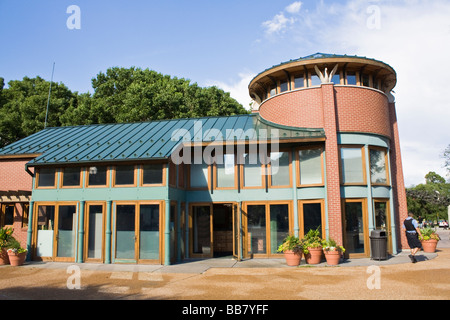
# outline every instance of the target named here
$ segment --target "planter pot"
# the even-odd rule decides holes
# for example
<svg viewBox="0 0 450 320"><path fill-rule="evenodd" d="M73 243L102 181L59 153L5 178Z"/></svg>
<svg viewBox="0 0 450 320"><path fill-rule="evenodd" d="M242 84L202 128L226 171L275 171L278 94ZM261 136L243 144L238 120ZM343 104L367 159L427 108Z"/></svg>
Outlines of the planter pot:
<svg viewBox="0 0 450 320"><path fill-rule="evenodd" d="M429 239L431 240L424 240L421 242L422 246L424 252L430 253L434 253L436 250L437 243L438 241L434 239Z"/></svg>
<svg viewBox="0 0 450 320"><path fill-rule="evenodd" d="M305 259L307 264L318 264L321 262L323 250L322 247L318 247L320 248L308 248L309 253L307 254L305 254Z"/></svg>
<svg viewBox="0 0 450 320"><path fill-rule="evenodd" d="M19 266L23 264L26 258L27 253L26 252L20 253L13 253L9 252L8 255L11 266Z"/></svg>
<svg viewBox="0 0 450 320"><path fill-rule="evenodd" d="M341 257L341 252L339 251L328 251L324 252L326 260L328 265L338 265Z"/></svg>
<svg viewBox="0 0 450 320"><path fill-rule="evenodd" d="M284 252L284 256L286 261L286 264L289 266L298 266L300 263L302 257L302 253L301 251L296 253L290 250Z"/></svg>
<svg viewBox="0 0 450 320"><path fill-rule="evenodd" d="M4 248L3 247L0 251L0 265L5 265L10 263L9 261L9 257L6 249Z"/></svg>

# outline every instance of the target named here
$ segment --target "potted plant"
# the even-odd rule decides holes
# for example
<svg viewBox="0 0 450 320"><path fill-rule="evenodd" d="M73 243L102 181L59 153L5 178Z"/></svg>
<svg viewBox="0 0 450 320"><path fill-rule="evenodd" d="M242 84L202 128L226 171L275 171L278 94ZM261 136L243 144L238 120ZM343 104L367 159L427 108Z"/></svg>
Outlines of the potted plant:
<svg viewBox="0 0 450 320"><path fill-rule="evenodd" d="M26 258L27 250L23 248L19 247L20 248L11 248L7 250L11 266L19 266L23 264Z"/></svg>
<svg viewBox="0 0 450 320"><path fill-rule="evenodd" d="M13 230L14 229L9 227L7 228L1 228L0 231L0 265L9 264L9 258L7 253L7 249L10 245L12 240L16 240L12 237Z"/></svg>
<svg viewBox="0 0 450 320"><path fill-rule="evenodd" d="M302 247L300 239L294 235L288 235L284 240L282 244L278 247L278 252L283 252L288 266L298 266L300 263L302 256Z"/></svg>
<svg viewBox="0 0 450 320"><path fill-rule="evenodd" d="M336 241L332 240L334 239L330 239L328 240L324 240L323 243L323 251L328 265L335 265L339 264L340 259L342 255L345 251L345 247L337 245Z"/></svg>
<svg viewBox="0 0 450 320"><path fill-rule="evenodd" d="M311 264L317 264L321 262L323 249L322 246L322 239L320 236L320 232L318 227L316 230L309 230L308 232L302 240L303 246L303 252L305 256L306 263Z"/></svg>
<svg viewBox="0 0 450 320"><path fill-rule="evenodd" d="M436 251L436 247L438 242L440 239L439 235L436 233L434 229L428 227L420 230L421 231L421 235L419 236L419 240L421 241L423 249L424 252L433 253Z"/></svg>

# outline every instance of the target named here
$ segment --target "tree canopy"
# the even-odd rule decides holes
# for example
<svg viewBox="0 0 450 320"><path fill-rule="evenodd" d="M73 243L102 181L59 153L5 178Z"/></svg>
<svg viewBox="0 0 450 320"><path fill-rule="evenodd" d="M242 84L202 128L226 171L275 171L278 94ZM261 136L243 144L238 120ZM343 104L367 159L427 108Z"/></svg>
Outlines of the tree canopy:
<svg viewBox="0 0 450 320"><path fill-rule="evenodd" d="M149 69L113 67L99 73L92 80L93 94L73 92L62 83L52 83L51 96L49 105L47 126L61 126L106 123L113 123L136 122L167 119L212 116L223 116L248 113L249 112L226 92L214 86L204 88L186 79L168 76ZM38 76L34 78L24 77L23 80L13 80L8 82L8 88L5 88L4 79L0 77L0 147L4 146L38 131L44 128L45 117L50 83Z"/></svg>
<svg viewBox="0 0 450 320"><path fill-rule="evenodd" d="M408 211L413 212L416 217L420 216L428 220L432 220L447 219L447 208L450 204L450 183L446 183L445 179L436 173L434 172L430 172L425 176L426 184L420 184L411 188L406 188Z"/></svg>

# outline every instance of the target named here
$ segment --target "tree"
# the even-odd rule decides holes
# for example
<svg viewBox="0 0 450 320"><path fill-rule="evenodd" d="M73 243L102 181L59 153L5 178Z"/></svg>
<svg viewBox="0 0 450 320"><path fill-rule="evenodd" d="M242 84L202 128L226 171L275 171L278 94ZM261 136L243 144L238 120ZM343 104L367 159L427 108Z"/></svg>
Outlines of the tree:
<svg viewBox="0 0 450 320"><path fill-rule="evenodd" d="M35 78L24 77L23 80L13 80L8 83L9 87L5 89L1 90L0 105L0 146L4 146L17 140L23 138L44 128L50 82L46 81L38 76ZM53 83L51 97L48 109L48 126L61 126L60 118L70 106L75 105L77 100L77 94L72 93L63 83Z"/></svg>
<svg viewBox="0 0 450 320"><path fill-rule="evenodd" d="M445 167L447 171L447 175L450 176L450 143L446 148L443 153L444 163L444 167Z"/></svg>
<svg viewBox="0 0 450 320"><path fill-rule="evenodd" d="M406 189L408 211L412 212L417 216L421 216L429 220L436 220L447 217L447 208L450 204L450 183L446 183L444 178L434 172L430 172L425 176L426 182L425 184L420 184L414 187Z"/></svg>
<svg viewBox="0 0 450 320"><path fill-rule="evenodd" d="M136 68L121 68L116 67L107 69L106 73L101 72L91 81L95 92L91 97L80 95L78 104L71 107L64 116L63 124L70 125L93 123L135 122L166 119L229 115L249 113L242 106L227 93L215 87L201 88L196 83L192 84L187 80L160 74L153 70Z"/></svg>

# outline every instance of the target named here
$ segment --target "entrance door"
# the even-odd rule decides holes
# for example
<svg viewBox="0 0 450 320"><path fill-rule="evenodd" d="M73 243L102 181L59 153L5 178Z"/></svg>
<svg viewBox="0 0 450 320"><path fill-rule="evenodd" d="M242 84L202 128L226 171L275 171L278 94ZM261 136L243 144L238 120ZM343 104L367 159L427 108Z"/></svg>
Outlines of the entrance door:
<svg viewBox="0 0 450 320"><path fill-rule="evenodd" d="M344 246L346 249L346 253L351 257L368 257L370 245L368 241L367 228L367 224L366 201L362 199L344 199L344 213L343 226L344 230L343 234L344 242Z"/></svg>
<svg viewBox="0 0 450 320"><path fill-rule="evenodd" d="M161 253L160 228L161 224L160 209L160 203L140 203L138 204L116 204L115 223L115 262L134 263L141 261L148 263L160 263Z"/></svg>
<svg viewBox="0 0 450 320"><path fill-rule="evenodd" d="M212 257L213 251L212 244L213 246L212 229L212 204L205 204L203 205L192 205L191 208L190 225L191 233L191 256L199 258L208 258Z"/></svg>
<svg viewBox="0 0 450 320"><path fill-rule="evenodd" d="M389 204L388 200L376 199L375 198L374 203L375 228L375 229L382 230L386 231L388 238L388 252L392 254L392 234L390 220L390 214Z"/></svg>

